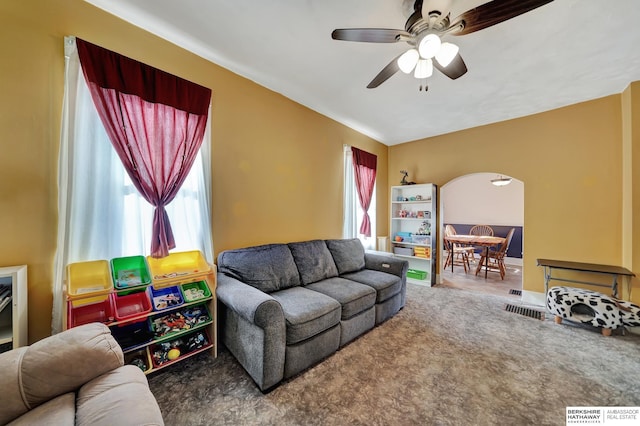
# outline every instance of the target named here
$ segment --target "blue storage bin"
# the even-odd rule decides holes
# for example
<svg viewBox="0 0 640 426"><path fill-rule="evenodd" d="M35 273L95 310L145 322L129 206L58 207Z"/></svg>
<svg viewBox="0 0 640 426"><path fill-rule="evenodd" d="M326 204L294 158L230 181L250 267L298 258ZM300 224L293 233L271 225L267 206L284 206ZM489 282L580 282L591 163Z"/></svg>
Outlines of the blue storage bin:
<svg viewBox="0 0 640 426"><path fill-rule="evenodd" d="M154 312L155 311L160 311L177 307L183 304L183 299L182 294L178 286L168 287L157 289L152 286L149 287L150 296Z"/></svg>

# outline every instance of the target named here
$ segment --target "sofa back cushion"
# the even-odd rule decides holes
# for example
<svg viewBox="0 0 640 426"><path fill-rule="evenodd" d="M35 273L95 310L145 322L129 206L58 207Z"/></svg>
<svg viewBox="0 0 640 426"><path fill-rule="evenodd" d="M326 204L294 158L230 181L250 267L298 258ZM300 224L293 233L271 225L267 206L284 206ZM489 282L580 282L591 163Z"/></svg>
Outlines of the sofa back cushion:
<svg viewBox="0 0 640 426"><path fill-rule="evenodd" d="M300 285L299 274L291 252L286 244L269 244L259 246L223 251L218 256L218 271L230 276L256 288L266 293Z"/></svg>
<svg viewBox="0 0 640 426"><path fill-rule="evenodd" d="M324 241L320 240L291 243L288 244L300 274L300 278L303 285L319 281L324 279L338 276L338 271L334 261Z"/></svg>
<svg viewBox="0 0 640 426"><path fill-rule="evenodd" d="M332 256L339 273L341 275L346 273L359 271L365 267L364 248L360 240L356 238L351 239L344 239L326 240L326 245Z"/></svg>

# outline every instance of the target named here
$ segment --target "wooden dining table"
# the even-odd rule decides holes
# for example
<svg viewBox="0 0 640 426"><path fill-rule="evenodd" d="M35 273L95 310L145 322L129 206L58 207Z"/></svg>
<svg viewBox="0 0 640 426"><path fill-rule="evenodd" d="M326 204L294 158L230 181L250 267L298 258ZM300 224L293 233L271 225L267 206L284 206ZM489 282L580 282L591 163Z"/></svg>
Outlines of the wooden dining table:
<svg viewBox="0 0 640 426"><path fill-rule="evenodd" d="M452 243L470 246L480 246L484 248L485 252L485 279L487 278L489 258L488 253L490 247L502 245L507 240L503 237L491 236L484 236L460 234L455 234L444 236L444 239ZM476 272L482 267L479 263Z"/></svg>

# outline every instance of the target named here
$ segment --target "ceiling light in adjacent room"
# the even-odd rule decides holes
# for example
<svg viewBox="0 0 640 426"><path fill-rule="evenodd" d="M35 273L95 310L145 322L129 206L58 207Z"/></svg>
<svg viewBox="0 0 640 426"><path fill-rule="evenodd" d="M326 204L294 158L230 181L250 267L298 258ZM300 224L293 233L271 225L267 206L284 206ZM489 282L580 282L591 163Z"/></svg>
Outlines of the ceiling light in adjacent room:
<svg viewBox="0 0 640 426"><path fill-rule="evenodd" d="M496 186L505 186L511 183L512 179L513 178L500 176L499 177L491 180L491 183Z"/></svg>

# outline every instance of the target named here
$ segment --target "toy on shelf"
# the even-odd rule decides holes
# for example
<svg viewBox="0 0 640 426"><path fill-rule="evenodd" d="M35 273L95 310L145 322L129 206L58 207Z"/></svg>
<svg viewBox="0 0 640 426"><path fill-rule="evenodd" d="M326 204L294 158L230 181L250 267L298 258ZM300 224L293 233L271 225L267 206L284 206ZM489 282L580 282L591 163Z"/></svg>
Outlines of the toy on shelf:
<svg viewBox="0 0 640 426"><path fill-rule="evenodd" d="M208 338L205 332L201 331L202 332L195 332L184 338L180 338L169 342L164 342L159 344L154 347L152 354L154 365L159 366L179 358L190 353L203 348L209 344Z"/></svg>
<svg viewBox="0 0 640 426"><path fill-rule="evenodd" d="M196 306L183 309L177 312L173 312L153 319L151 323L152 329L156 338L160 338L172 333L188 330L212 320L205 306Z"/></svg>
<svg viewBox="0 0 640 426"><path fill-rule="evenodd" d="M399 172L403 174L403 176L401 182L400 181L401 185L412 185L416 184L415 182L411 182L407 181L408 173L406 170L402 170Z"/></svg>

